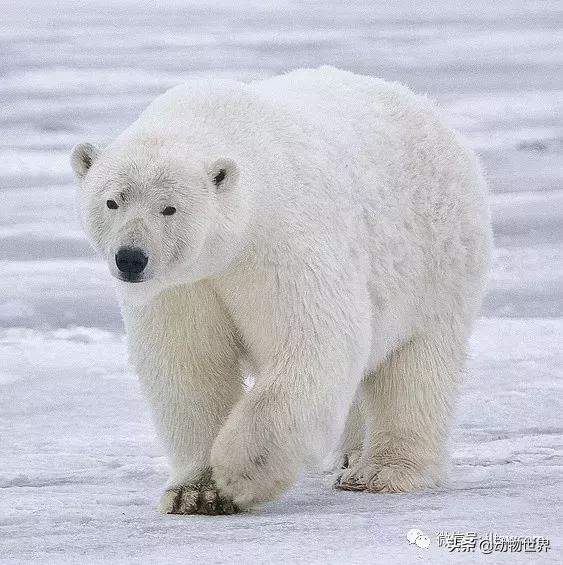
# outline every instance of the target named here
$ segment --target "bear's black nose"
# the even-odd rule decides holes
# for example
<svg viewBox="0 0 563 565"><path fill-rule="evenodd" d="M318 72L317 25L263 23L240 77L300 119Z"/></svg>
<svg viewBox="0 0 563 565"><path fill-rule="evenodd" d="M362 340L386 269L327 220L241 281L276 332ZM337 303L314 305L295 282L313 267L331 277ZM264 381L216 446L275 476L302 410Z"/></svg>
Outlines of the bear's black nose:
<svg viewBox="0 0 563 565"><path fill-rule="evenodd" d="M145 268L148 262L148 258L142 250L138 248L124 247L119 249L115 256L116 265L120 272L124 274L126 278L130 280L138 277L138 276Z"/></svg>

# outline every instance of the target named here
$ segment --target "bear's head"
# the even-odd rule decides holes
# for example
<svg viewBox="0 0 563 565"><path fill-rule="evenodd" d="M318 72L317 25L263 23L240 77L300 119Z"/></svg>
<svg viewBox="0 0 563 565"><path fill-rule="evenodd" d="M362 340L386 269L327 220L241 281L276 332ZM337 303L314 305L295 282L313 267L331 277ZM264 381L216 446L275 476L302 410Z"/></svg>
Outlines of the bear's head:
<svg viewBox="0 0 563 565"><path fill-rule="evenodd" d="M102 150L89 143L78 144L72 151L71 162L79 188L79 205L83 225L93 244L107 261L111 274L130 292L153 292L182 283L196 281L222 271L239 251L247 219L247 208L244 191L240 190L239 168L232 158L195 156L189 149L176 144L165 144L145 139L141 141L122 141Z"/></svg>

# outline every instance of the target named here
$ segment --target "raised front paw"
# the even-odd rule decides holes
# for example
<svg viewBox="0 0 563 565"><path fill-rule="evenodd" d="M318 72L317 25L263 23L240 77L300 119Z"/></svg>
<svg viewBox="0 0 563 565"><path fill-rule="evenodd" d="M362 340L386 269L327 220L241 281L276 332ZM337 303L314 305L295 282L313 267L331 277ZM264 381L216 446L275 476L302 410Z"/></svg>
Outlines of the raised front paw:
<svg viewBox="0 0 563 565"><path fill-rule="evenodd" d="M192 514L215 515L226 515L236 513L240 510L235 503L230 499L220 495L216 486L211 476L211 471L207 470L200 479L192 483L181 485L167 489L162 496L159 507L159 511L166 514Z"/></svg>
<svg viewBox="0 0 563 565"><path fill-rule="evenodd" d="M295 458L271 441L258 442L254 439L246 438L244 433L231 433L224 429L215 441L211 454L211 461L213 472L212 476L221 494L233 500L236 505L242 509L247 509L254 505L275 499L293 483L295 475Z"/></svg>

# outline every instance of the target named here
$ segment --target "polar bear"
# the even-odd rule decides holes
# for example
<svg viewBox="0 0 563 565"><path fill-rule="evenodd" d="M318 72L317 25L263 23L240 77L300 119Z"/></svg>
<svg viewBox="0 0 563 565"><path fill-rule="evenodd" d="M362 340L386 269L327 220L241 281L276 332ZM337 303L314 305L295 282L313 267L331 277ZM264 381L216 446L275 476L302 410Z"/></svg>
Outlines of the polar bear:
<svg viewBox="0 0 563 565"><path fill-rule="evenodd" d="M87 142L75 147L70 158L79 187L79 204L85 229L115 278L132 357L171 465L171 476L160 503L163 513L229 514L275 498L294 482L304 464L337 447L347 464L335 484L336 488L374 492L401 492L436 485L442 477L446 458L444 447L469 334L482 298L492 245L486 186L476 157L427 100L401 85L328 67L302 70L248 84L225 80L199 79L171 89L155 100L126 131L102 151ZM245 387L244 366L254 375L253 387Z"/></svg>

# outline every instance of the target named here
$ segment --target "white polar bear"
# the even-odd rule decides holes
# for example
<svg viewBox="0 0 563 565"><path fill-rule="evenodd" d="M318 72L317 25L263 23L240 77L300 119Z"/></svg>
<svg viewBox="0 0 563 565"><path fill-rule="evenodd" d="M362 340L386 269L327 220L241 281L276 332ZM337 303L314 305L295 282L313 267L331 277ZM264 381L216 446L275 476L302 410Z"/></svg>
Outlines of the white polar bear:
<svg viewBox="0 0 563 565"><path fill-rule="evenodd" d="M443 448L470 329L481 301L491 246L491 233L484 182L476 158L427 101L398 84L325 67L299 71L249 84L220 80L196 80L172 89L155 100L125 132L102 152L90 144L79 144L72 153L84 226L116 279L132 357L168 454L172 474L160 508L167 513L229 513L276 497L291 485L307 458L323 456L338 440L349 464L335 484L341 489L394 492L432 486L440 479L445 461ZM241 364L250 365L256 384L245 392Z"/></svg>

